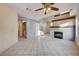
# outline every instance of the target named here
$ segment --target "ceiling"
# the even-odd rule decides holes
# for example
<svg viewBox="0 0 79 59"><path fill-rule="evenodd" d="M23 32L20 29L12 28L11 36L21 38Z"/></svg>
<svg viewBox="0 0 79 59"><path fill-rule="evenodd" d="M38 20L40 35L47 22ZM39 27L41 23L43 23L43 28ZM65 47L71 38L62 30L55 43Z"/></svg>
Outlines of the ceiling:
<svg viewBox="0 0 79 59"><path fill-rule="evenodd" d="M44 10L39 11L35 11L35 9L37 9L43 6L42 5L41 3L9 3L8 6L9 6L15 10L16 10L19 16L31 19L36 20L37 20L47 17L55 15L66 10L73 9L75 8L76 3L55 3L54 6L55 6L60 9L58 10L60 11L55 11L51 10L48 14L45 15L43 11ZM25 9L28 8L27 10Z"/></svg>

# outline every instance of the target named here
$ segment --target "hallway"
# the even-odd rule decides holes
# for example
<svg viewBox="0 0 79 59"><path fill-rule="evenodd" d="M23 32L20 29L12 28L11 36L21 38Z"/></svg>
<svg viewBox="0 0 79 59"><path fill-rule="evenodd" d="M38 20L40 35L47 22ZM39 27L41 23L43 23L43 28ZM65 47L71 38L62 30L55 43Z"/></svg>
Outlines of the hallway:
<svg viewBox="0 0 79 59"><path fill-rule="evenodd" d="M40 36L42 37L38 37L30 39L23 39L21 40L17 43L11 47L9 49L5 51L1 54L0 55L5 56L73 56L71 55L76 56L74 55L78 56L77 55L79 56L79 50L75 44L73 43L75 42L63 40L54 40L49 37L45 36Z"/></svg>

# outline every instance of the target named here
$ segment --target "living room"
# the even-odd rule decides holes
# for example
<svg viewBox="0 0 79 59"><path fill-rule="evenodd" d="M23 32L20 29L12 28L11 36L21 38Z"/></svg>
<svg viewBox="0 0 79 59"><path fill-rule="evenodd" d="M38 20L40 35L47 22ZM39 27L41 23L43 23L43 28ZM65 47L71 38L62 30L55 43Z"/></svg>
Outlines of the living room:
<svg viewBox="0 0 79 59"><path fill-rule="evenodd" d="M66 55L66 56L79 55L78 49L79 45L79 33L78 35L79 31L78 28L79 14L78 9L79 11L79 4L77 3L18 3L20 4L16 3L2 3L4 4L0 4L0 24L1 22L0 28L1 26L0 32L0 36L1 34L0 39L1 39L0 42L0 53L1 53L0 55L4 56L4 55L8 56L12 55L13 56L17 55L15 56L23 55L28 56L26 55L31 56L51 56L55 55L59 56ZM25 34L23 34L25 38L20 38L22 39L20 41L18 37L18 32L19 28L18 27L18 23L20 20L25 24L26 32L24 29L23 33L28 32ZM52 9L48 9L48 5L50 8ZM44 7L44 9L42 8L40 7ZM26 21L26 25L25 23ZM21 32L20 34L22 34ZM39 9L40 8L42 9ZM38 10L40 11L37 11ZM69 52L66 52L67 51Z"/></svg>

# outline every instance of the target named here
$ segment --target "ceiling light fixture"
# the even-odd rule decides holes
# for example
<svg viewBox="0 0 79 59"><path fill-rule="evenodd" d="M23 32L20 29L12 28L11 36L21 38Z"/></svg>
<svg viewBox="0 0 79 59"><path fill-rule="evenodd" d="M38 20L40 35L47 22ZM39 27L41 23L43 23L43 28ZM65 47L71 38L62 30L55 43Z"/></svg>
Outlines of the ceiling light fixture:
<svg viewBox="0 0 79 59"><path fill-rule="evenodd" d="M45 13L46 14L51 10L50 6L49 8L44 8L43 10Z"/></svg>
<svg viewBox="0 0 79 59"><path fill-rule="evenodd" d="M48 10L49 11L52 9L49 7Z"/></svg>
<svg viewBox="0 0 79 59"><path fill-rule="evenodd" d="M45 13L46 9L46 8L44 8L43 10Z"/></svg>

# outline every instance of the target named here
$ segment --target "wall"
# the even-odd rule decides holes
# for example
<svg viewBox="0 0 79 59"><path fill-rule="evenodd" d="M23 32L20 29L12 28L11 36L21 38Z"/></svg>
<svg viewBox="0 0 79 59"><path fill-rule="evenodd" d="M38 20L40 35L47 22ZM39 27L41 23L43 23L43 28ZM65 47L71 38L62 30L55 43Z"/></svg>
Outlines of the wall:
<svg viewBox="0 0 79 59"><path fill-rule="evenodd" d="M53 26L61 26L57 28L51 28L50 31L51 34L49 35L53 36L53 37L51 38L56 39L58 38L54 38L54 33L55 32L63 32L63 39L66 40L72 40L70 41L75 40L75 26L74 28L75 21L74 20L76 19L68 19L66 20L62 19L64 20L60 21L53 22Z"/></svg>
<svg viewBox="0 0 79 59"><path fill-rule="evenodd" d="M79 48L79 4L77 5L76 16L76 43Z"/></svg>
<svg viewBox="0 0 79 59"><path fill-rule="evenodd" d="M40 32L40 23L39 25L40 22L36 20L27 18L25 17L21 17L20 15L20 20L24 20L26 23L26 29L27 35L26 33L27 39L31 39L40 35L39 30Z"/></svg>
<svg viewBox="0 0 79 59"><path fill-rule="evenodd" d="M27 21L27 39L31 39L37 36L38 36L39 27L39 23L38 23L34 21Z"/></svg>
<svg viewBox="0 0 79 59"><path fill-rule="evenodd" d="M75 22L76 27L75 30L76 30L75 35L76 33L75 38L76 36L75 41L75 42L79 48L79 3L76 3L74 10L70 13L71 16L76 15L76 21L75 19L76 24Z"/></svg>
<svg viewBox="0 0 79 59"><path fill-rule="evenodd" d="M0 4L0 54L2 52L14 44L18 41L18 20L17 13L11 9L5 4Z"/></svg>
<svg viewBox="0 0 79 59"><path fill-rule="evenodd" d="M46 21L41 21L40 24L40 29L45 35L47 31L47 26Z"/></svg>
<svg viewBox="0 0 79 59"><path fill-rule="evenodd" d="M40 21L40 29L44 36L45 35L49 35L50 33L49 27L48 24L49 21L45 18L47 20L42 19L42 21Z"/></svg>

